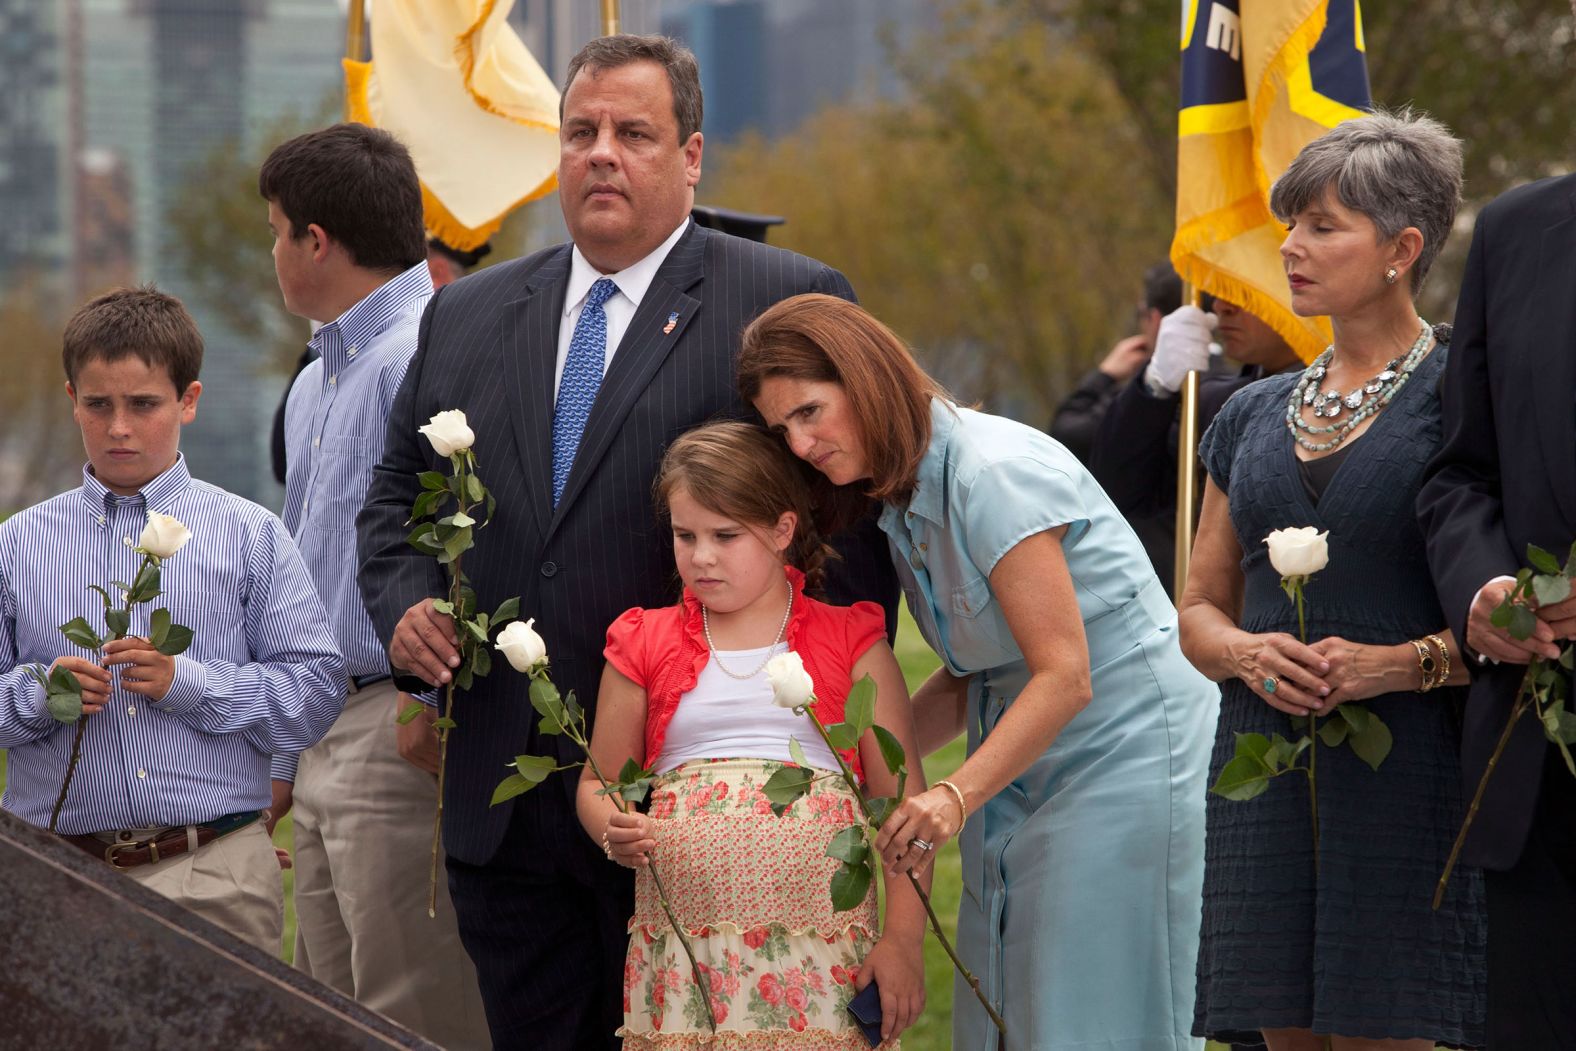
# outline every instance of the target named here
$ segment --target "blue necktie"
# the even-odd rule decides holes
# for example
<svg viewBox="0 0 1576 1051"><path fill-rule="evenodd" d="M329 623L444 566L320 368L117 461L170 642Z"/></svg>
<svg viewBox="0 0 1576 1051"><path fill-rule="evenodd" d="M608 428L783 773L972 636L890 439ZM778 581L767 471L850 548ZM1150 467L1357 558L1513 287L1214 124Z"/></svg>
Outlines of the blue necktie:
<svg viewBox="0 0 1576 1051"><path fill-rule="evenodd" d="M610 280L602 277L593 284L573 331L560 383L552 424L553 466L553 507L557 507L573 465L583 432L603 378L607 343L607 321L603 305L619 288Z"/></svg>

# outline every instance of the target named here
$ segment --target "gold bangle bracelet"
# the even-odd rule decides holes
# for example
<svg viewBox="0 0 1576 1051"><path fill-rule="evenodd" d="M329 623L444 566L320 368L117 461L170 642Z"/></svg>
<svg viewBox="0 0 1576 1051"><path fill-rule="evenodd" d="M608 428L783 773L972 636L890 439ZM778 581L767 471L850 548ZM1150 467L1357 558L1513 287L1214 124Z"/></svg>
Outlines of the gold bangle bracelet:
<svg viewBox="0 0 1576 1051"><path fill-rule="evenodd" d="M1431 691L1436 686L1435 675L1439 667L1431 652L1427 643L1420 639L1409 640L1417 653L1419 667L1421 675L1421 683L1417 692L1424 693Z"/></svg>
<svg viewBox="0 0 1576 1051"><path fill-rule="evenodd" d="M1442 686L1450 679L1451 667L1448 649L1440 636L1431 634L1426 637L1438 650L1440 659L1440 671L1436 680L1436 685Z"/></svg>
<svg viewBox="0 0 1576 1051"><path fill-rule="evenodd" d="M940 780L932 787L943 787L951 791L957 802L960 813L960 823L956 834L961 832L966 823L967 813L963 792L949 780Z"/></svg>

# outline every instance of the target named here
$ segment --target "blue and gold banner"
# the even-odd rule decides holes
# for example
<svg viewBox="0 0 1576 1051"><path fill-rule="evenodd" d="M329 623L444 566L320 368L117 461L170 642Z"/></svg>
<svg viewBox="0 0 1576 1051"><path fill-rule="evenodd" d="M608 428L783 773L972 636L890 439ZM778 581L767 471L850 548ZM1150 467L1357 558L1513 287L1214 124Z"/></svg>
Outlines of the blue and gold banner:
<svg viewBox="0 0 1576 1051"><path fill-rule="evenodd" d="M1311 360L1331 339L1326 320L1299 318L1293 313L1278 250L1285 231L1268 209L1269 187L1305 144L1345 120L1361 117L1370 102L1359 0L1184 0L1182 11L1182 90L1179 123L1177 229L1170 256L1179 273L1199 288L1247 308L1280 332L1305 360Z"/></svg>

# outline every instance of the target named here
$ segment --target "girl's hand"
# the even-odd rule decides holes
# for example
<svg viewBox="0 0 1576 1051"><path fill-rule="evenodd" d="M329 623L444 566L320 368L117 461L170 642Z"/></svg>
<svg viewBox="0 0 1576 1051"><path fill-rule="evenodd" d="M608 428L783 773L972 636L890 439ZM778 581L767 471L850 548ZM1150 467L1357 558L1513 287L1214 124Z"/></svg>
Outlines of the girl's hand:
<svg viewBox="0 0 1576 1051"><path fill-rule="evenodd" d="M906 799L883 825L876 839L876 846L890 874L896 877L911 871L916 877L922 875L933 862L936 853L942 845L957 834L961 821L956 797L944 788L935 788ZM929 849L924 848L921 843L929 843Z"/></svg>
<svg viewBox="0 0 1576 1051"><path fill-rule="evenodd" d="M1421 676L1416 649L1409 644L1386 646L1359 644L1337 637L1318 640L1309 648L1321 655L1330 667L1324 678L1332 690L1325 703L1330 708L1346 701L1357 701L1388 693L1415 690L1420 684Z"/></svg>
<svg viewBox="0 0 1576 1051"><path fill-rule="evenodd" d="M890 933L878 942L867 955L856 977L856 989L863 990L873 979L878 984L881 1008L881 1035L883 1041L893 1040L917 1020L925 1005L925 980L923 962L922 941L904 940Z"/></svg>
<svg viewBox="0 0 1576 1051"><path fill-rule="evenodd" d="M648 853L656 846L651 820L645 815L638 813L615 813L610 816L602 838L604 851L610 859L621 865L634 869L649 865Z"/></svg>
<svg viewBox="0 0 1576 1051"><path fill-rule="evenodd" d="M1244 634L1229 646L1228 655L1235 673L1258 696L1273 708L1293 716L1304 716L1327 707L1332 687L1323 677L1329 670L1329 662L1324 655L1286 633ZM1273 689L1267 689L1265 683L1273 679Z"/></svg>

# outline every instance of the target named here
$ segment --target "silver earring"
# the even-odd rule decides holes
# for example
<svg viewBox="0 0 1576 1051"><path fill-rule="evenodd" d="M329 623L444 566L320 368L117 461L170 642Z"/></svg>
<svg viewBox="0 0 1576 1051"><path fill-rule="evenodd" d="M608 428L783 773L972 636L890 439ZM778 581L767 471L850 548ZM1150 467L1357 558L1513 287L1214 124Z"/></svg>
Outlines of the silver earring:
<svg viewBox="0 0 1576 1051"><path fill-rule="evenodd" d="M1385 280L1387 284L1393 284L1396 282L1398 275L1398 270L1394 267L1389 267L1385 273Z"/></svg>

